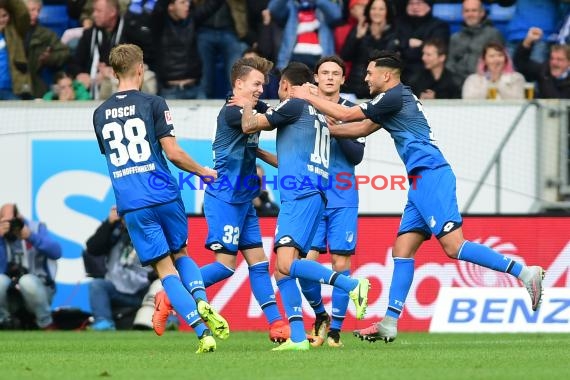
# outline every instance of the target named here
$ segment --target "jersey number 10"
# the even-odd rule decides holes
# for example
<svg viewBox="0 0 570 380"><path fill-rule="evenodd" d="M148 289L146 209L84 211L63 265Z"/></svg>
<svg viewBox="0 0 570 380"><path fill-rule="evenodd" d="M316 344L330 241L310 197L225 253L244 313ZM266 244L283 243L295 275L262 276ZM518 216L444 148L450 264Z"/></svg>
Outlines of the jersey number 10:
<svg viewBox="0 0 570 380"><path fill-rule="evenodd" d="M328 169L329 165L330 151L330 130L326 127L321 127L320 121L315 120L314 126L316 130L315 136L314 149L313 153L311 154L310 161L316 164L322 164L324 168Z"/></svg>

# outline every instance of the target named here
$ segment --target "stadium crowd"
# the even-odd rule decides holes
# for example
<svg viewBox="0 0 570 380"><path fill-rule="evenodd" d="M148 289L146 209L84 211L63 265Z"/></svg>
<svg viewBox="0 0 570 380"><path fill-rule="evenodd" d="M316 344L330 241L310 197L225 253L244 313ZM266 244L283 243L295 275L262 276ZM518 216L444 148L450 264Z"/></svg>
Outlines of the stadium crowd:
<svg viewBox="0 0 570 380"><path fill-rule="evenodd" d="M73 0L0 0L0 100L69 100L106 99L116 88L117 82L108 63L109 49L120 43L134 43L143 49L146 63L144 91L170 99L224 98L230 89L230 70L233 63L244 54L253 52L274 62L277 69L282 69L291 61L300 61L312 68L320 57L336 54L348 63L347 78L341 91L363 98L368 97L368 89L363 80L369 54L374 48L399 52L405 63L403 82L410 85L418 98L521 99L525 97L550 98L570 98L570 47L570 0L480 0L448 1L418 0L162 0Z"/></svg>

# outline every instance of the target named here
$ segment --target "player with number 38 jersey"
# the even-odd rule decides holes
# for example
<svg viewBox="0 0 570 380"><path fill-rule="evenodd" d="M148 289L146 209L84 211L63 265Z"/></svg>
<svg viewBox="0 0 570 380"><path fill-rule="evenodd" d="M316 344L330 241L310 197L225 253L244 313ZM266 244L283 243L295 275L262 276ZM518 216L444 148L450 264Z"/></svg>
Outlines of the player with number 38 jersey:
<svg viewBox="0 0 570 380"><path fill-rule="evenodd" d="M108 152L107 163L116 199L118 211L120 215L130 211L150 206L171 202L180 196L177 183L169 170L159 141L162 137L175 135L170 111L164 99L134 90L114 94L96 109L93 116L93 122L101 154Z"/></svg>

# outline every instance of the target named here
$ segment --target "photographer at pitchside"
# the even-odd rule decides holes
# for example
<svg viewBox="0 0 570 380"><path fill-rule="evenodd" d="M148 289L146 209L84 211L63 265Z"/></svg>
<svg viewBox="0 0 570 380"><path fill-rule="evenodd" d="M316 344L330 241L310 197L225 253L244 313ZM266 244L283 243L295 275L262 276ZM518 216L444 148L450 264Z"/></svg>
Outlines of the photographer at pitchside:
<svg viewBox="0 0 570 380"><path fill-rule="evenodd" d="M51 301L55 291L54 275L53 271L54 261L61 257L61 246L50 235L45 224L40 222L26 220L19 212L16 204L4 204L0 209L0 328L8 328L17 327L13 320L14 315L11 315L9 305L14 297L21 299L26 310L35 316L35 324L41 329L53 329L53 323L51 311Z"/></svg>

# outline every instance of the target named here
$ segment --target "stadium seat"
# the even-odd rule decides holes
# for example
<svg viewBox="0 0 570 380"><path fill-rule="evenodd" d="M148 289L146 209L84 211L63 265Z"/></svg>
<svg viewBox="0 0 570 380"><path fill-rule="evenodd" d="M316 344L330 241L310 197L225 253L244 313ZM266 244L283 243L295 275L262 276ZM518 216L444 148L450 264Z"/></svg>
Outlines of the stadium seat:
<svg viewBox="0 0 570 380"><path fill-rule="evenodd" d="M448 3L435 3L432 8L432 15L448 23L450 26L451 34L459 30L463 21L462 12L462 4Z"/></svg>
<svg viewBox="0 0 570 380"><path fill-rule="evenodd" d="M61 37L63 33L70 25L70 20L67 11L67 5L44 5L41 10L39 17L39 24L52 30L60 37Z"/></svg>
<svg viewBox="0 0 570 380"><path fill-rule="evenodd" d="M507 28L510 21L514 15L516 5L511 6L507 7L503 7L496 4L491 4L487 10L489 19L493 22L493 24L496 28L500 30L504 37L506 36Z"/></svg>

